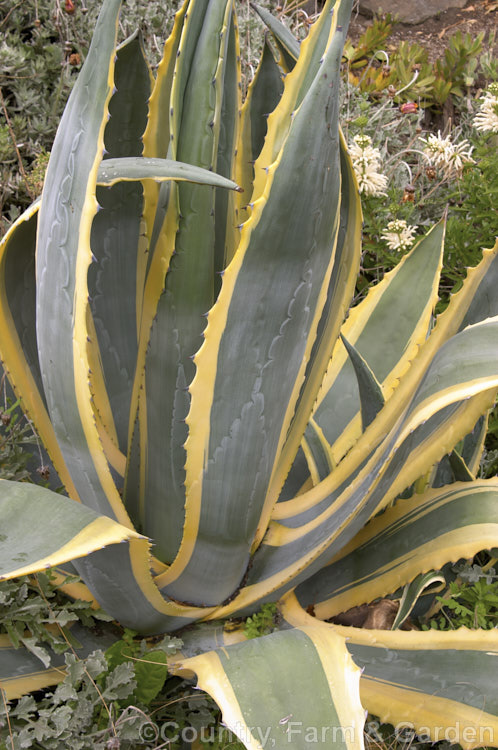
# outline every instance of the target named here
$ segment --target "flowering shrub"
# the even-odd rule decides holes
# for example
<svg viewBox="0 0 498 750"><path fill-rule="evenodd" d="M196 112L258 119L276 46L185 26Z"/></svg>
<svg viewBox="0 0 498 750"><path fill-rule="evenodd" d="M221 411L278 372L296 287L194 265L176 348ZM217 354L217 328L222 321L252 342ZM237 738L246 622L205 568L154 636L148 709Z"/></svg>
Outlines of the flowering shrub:
<svg viewBox="0 0 498 750"><path fill-rule="evenodd" d="M498 197L498 155L487 135L498 131L498 89L498 84L490 83L481 101L469 99L465 108L456 114L454 125L443 130L424 128L424 113L416 107L404 112L390 97L371 99L351 84L344 87L344 109L349 113L344 126L362 200L364 222L363 233L364 254L357 292L360 298L370 283L378 280L399 262L399 256L410 248L416 234L421 234L427 226L439 219L448 206L448 234L438 310L443 309L451 291L465 275L465 268L478 262L482 248L491 246L498 231L495 208Z"/></svg>
<svg viewBox="0 0 498 750"><path fill-rule="evenodd" d="M438 168L442 171L445 177L460 176L465 163L474 163L471 153L473 149L466 138L457 143L452 142L450 135L442 136L439 130L437 135L433 134L429 134L427 138L420 138L420 141L426 145L423 152L429 164Z"/></svg>
<svg viewBox="0 0 498 750"><path fill-rule="evenodd" d="M474 127L478 130L484 132L498 133L498 83L495 82L490 84L486 92L480 105L479 110L473 121Z"/></svg>
<svg viewBox="0 0 498 750"><path fill-rule="evenodd" d="M385 190L387 186L387 177L380 172L381 166L381 157L380 150L372 145L372 140L368 135L360 134L354 137L353 142L349 147L355 173L358 183L360 193L376 196L386 195Z"/></svg>
<svg viewBox="0 0 498 750"><path fill-rule="evenodd" d="M391 250L399 251L403 251L408 249L412 246L416 232L416 227L408 225L406 221L398 219L388 222L387 226L381 236Z"/></svg>

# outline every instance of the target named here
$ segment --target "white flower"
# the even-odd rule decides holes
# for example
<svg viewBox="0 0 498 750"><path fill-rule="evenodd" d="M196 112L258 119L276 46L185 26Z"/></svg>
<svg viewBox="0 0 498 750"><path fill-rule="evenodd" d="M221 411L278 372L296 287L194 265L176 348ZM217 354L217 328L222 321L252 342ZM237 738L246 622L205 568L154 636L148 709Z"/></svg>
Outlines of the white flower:
<svg viewBox="0 0 498 750"><path fill-rule="evenodd" d="M489 87L488 91L486 92L480 105L479 110L472 123L476 129L485 132L498 133L498 84L492 83Z"/></svg>
<svg viewBox="0 0 498 750"><path fill-rule="evenodd" d="M453 143L449 135L443 138L439 130L437 135L431 134L426 138L420 138L420 141L425 144L423 153L428 162L432 165L442 170L445 177L459 176L465 163L474 163L471 154L473 148L465 138L458 143Z"/></svg>
<svg viewBox="0 0 498 750"><path fill-rule="evenodd" d="M408 225L405 220L395 220L388 223L386 229L382 232L381 236L386 242L390 250L399 250L401 251L409 248L413 243L414 236L416 232L416 226Z"/></svg>
<svg viewBox="0 0 498 750"><path fill-rule="evenodd" d="M380 172L381 166L381 157L379 149L371 146L372 141L370 137L366 135L358 135L354 137L353 142L349 147L351 157L353 166L358 183L360 193L377 196L386 194L385 189L387 186L387 177Z"/></svg>

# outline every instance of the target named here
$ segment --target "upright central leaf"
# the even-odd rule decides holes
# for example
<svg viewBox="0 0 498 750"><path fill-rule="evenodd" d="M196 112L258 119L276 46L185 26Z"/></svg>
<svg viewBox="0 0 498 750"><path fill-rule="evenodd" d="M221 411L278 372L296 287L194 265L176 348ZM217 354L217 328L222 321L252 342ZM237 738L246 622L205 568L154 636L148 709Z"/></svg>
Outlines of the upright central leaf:
<svg viewBox="0 0 498 750"><path fill-rule="evenodd" d="M187 436L185 420L189 409L188 387L194 375L193 357L201 345L206 314L214 300L215 236L215 189L186 183L178 186L178 228L172 257L152 328L145 370L145 388L148 403L153 404L146 413L145 472L144 500L140 520L143 530L156 539L155 554L167 564L173 560L179 548L184 521L185 487L185 452L183 447ZM190 6L178 52L178 59L171 96L172 114L172 150L178 160L215 171L218 150L223 87L232 3L225 0L196 0Z"/></svg>
<svg viewBox="0 0 498 750"><path fill-rule="evenodd" d="M103 378L112 413L110 419L102 407L102 393L95 389L96 408L101 410L101 415L107 427L114 427L119 450L125 455L127 450L130 401L137 357L137 269L145 252L142 221L143 189L139 181L133 181L97 188L97 198L101 208L93 221L91 243L94 260L89 269L88 280L90 302L99 348L99 357L102 362ZM142 137L147 121L147 103L150 93L150 74L138 35L134 35L117 50L114 80L116 89L109 105L110 118L104 134L106 152L103 164L112 164L111 159L141 156L143 150Z"/></svg>
<svg viewBox="0 0 498 750"><path fill-rule="evenodd" d="M325 301L334 258L340 198L340 172L337 93L343 34L340 26L329 43L322 65L299 109L291 115L292 123L280 153L273 164L264 165L268 171L267 185L261 198L256 201L251 218L244 226L240 247L226 272L220 296L209 317L205 344L195 359L197 371L192 387L192 406L188 417L189 435L187 443L187 510L183 541L178 557L162 581L169 596L204 605L219 603L234 593L243 578L274 466L288 429Z"/></svg>

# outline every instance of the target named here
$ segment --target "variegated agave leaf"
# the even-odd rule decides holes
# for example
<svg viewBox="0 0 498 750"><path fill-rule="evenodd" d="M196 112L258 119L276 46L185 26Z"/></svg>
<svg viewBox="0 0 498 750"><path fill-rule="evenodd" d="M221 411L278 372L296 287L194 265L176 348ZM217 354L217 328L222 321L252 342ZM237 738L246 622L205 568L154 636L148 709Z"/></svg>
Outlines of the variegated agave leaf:
<svg viewBox="0 0 498 750"><path fill-rule="evenodd" d="M0 577L12 577L73 560L89 591L116 620L145 634L176 630L195 621L249 615L264 602L280 600L281 631L246 644L240 632L227 633L208 623L188 634L182 668L193 670L222 706L225 720L249 748L269 738L276 746L362 746L363 706L392 721L409 720L435 737L435 724L416 667L419 652L424 680L432 665L446 686L438 698L438 714L462 715L462 730L478 726L479 700L488 688L489 668L473 692L458 691L449 662L456 650L462 651L465 670L481 669L484 652L496 657L496 644L489 634L438 635L397 632L374 639L323 621L344 610L407 586L403 609L407 613L426 584L445 563L498 544L496 482L476 480L486 412L498 387L498 247L488 251L430 332L442 260L444 221L436 225L385 279L348 315L360 260L361 210L355 177L339 123L338 97L342 51L352 0L327 1L307 39L298 47L275 20L269 23L277 45L268 45L242 107L237 22L232 0L187 0L177 16L154 80L138 35L115 47L120 0L104 0L91 49L67 106L53 148L41 203L27 210L4 237L0 251L0 353L10 380L45 445L69 497L28 485L0 484ZM9 665L0 677L9 696L30 688L31 662L4 644ZM49 685L57 674L41 670L31 686ZM484 717L494 728L498 708L489 702ZM300 692L294 686L296 655L302 667ZM460 736L464 748L477 744Z"/></svg>

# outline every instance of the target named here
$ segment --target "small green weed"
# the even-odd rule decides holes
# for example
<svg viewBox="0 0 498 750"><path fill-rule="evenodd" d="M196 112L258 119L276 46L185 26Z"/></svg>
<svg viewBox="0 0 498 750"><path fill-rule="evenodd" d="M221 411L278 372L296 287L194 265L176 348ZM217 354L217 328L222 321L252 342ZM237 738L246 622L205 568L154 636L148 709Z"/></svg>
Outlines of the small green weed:
<svg viewBox="0 0 498 750"><path fill-rule="evenodd" d="M475 563L471 566L467 565L462 568L457 579L449 583L448 589L444 595L435 597L440 606L436 616L430 618L428 623L423 625L423 629L452 630L460 627L492 629L498 626L498 576L494 567L489 563L483 567Z"/></svg>
<svg viewBox="0 0 498 750"><path fill-rule="evenodd" d="M273 603L267 603L262 605L260 610L246 619L244 627L244 634L249 639L257 638L257 637L271 633L275 628L277 612L277 606Z"/></svg>
<svg viewBox="0 0 498 750"><path fill-rule="evenodd" d="M35 438L32 427L22 413L19 400L13 402L9 399L5 399L3 408L0 408L0 478L17 481L31 481L31 476L28 465L31 456L30 449Z"/></svg>
<svg viewBox="0 0 498 750"><path fill-rule="evenodd" d="M481 460L480 475L484 478L489 478L498 475L498 405L491 410L488 420L488 431L486 436L485 447Z"/></svg>

